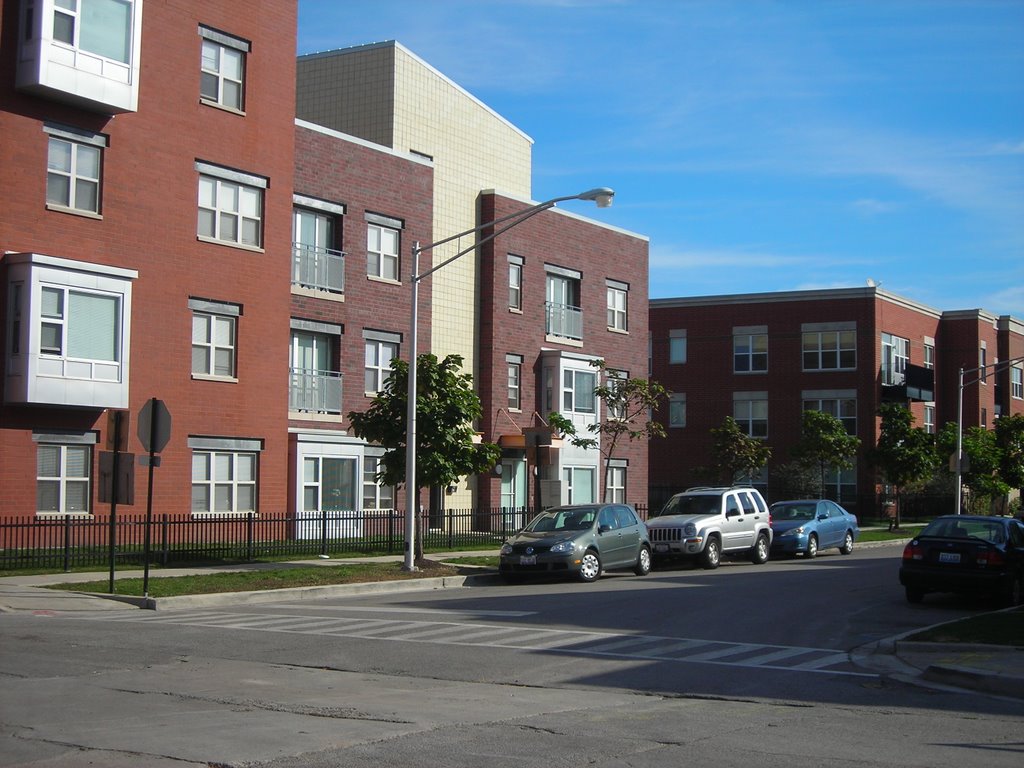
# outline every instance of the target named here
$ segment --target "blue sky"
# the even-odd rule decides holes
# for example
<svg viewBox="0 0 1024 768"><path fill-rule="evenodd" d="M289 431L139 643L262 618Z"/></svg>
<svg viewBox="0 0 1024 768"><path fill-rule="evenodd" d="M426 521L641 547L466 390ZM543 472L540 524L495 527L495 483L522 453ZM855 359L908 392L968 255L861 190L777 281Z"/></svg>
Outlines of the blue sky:
<svg viewBox="0 0 1024 768"><path fill-rule="evenodd" d="M871 279L886 289L941 310L980 308L1024 319L1024 0L373 0L299 0L299 54L395 39L533 138L533 198L542 200L604 185L616 189L615 207L599 210L580 202L565 205L582 214L650 237L651 298L861 286Z"/></svg>

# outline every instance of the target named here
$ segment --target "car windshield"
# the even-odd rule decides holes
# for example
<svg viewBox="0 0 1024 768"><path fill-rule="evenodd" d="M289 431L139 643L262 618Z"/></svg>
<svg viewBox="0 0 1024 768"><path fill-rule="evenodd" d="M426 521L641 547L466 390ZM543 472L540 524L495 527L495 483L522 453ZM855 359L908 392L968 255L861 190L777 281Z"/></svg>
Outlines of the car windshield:
<svg viewBox="0 0 1024 768"><path fill-rule="evenodd" d="M773 521L789 521L812 520L816 509L816 504L812 503L806 504L794 504L774 505L771 509L771 513Z"/></svg>
<svg viewBox="0 0 1024 768"><path fill-rule="evenodd" d="M526 526L525 530L533 532L554 532L566 530L584 530L589 528L593 525L597 512L596 508L582 508L566 509L556 508L545 512L538 516Z"/></svg>
<svg viewBox="0 0 1024 768"><path fill-rule="evenodd" d="M941 518L931 522L921 531L920 536L930 536L948 538L974 538L993 543L1000 544L1005 543L1005 536L1004 527L1001 523L993 521Z"/></svg>
<svg viewBox="0 0 1024 768"><path fill-rule="evenodd" d="M672 497L661 510L651 516L655 517L677 515L711 515L718 514L720 510L720 495L705 495L695 494L693 495L680 495Z"/></svg>

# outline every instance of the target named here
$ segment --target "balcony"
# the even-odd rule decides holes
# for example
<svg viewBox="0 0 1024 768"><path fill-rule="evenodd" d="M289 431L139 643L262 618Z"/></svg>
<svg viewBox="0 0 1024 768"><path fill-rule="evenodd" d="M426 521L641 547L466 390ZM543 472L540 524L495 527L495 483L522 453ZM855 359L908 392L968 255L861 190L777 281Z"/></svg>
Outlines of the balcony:
<svg viewBox="0 0 1024 768"><path fill-rule="evenodd" d="M345 252L297 242L293 242L293 253L292 286L338 294L344 294L344 270Z"/></svg>
<svg viewBox="0 0 1024 768"><path fill-rule="evenodd" d="M546 302L546 335L578 341L582 341L583 314L580 308L569 305Z"/></svg>
<svg viewBox="0 0 1024 768"><path fill-rule="evenodd" d="M289 411L320 414L338 415L342 414L342 374L338 372L291 368L289 383Z"/></svg>

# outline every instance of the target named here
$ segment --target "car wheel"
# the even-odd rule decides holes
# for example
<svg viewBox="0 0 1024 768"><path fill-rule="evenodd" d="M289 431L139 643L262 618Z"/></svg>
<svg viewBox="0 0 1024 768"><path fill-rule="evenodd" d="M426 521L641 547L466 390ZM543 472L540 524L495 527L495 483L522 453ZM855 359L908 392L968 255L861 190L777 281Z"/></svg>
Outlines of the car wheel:
<svg viewBox="0 0 1024 768"><path fill-rule="evenodd" d="M769 560L769 544L767 536L760 534L751 552L751 561L755 564L763 564Z"/></svg>
<svg viewBox="0 0 1024 768"><path fill-rule="evenodd" d="M721 546L719 540L714 537L710 537L701 556L701 560L703 568L709 570L715 569L719 566L721 557Z"/></svg>
<svg viewBox="0 0 1024 768"><path fill-rule="evenodd" d="M651 572L652 566L651 554L649 548L643 545L640 550L634 570L634 573L638 576L644 576Z"/></svg>
<svg viewBox="0 0 1024 768"><path fill-rule="evenodd" d="M906 598L909 603L917 604L922 602L924 597L924 592L922 589L915 587L907 586L905 589Z"/></svg>
<svg viewBox="0 0 1024 768"><path fill-rule="evenodd" d="M847 531L845 537L843 545L839 548L840 554L847 555L853 551L854 543L853 535L851 531Z"/></svg>
<svg viewBox="0 0 1024 768"><path fill-rule="evenodd" d="M589 549L583 556L578 574L580 580L588 583L596 581L601 575L602 568L600 559L597 552Z"/></svg>
<svg viewBox="0 0 1024 768"><path fill-rule="evenodd" d="M808 539L808 543L805 552L805 557L809 559L816 557L818 550L818 540L816 534L811 534Z"/></svg>

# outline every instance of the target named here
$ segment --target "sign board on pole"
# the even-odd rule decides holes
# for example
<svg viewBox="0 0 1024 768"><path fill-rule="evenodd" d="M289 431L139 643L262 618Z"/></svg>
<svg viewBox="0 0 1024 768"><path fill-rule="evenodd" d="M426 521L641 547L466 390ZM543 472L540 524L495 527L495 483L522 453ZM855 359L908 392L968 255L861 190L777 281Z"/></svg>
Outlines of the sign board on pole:
<svg viewBox="0 0 1024 768"><path fill-rule="evenodd" d="M146 452L159 453L167 445L171 432L171 416L164 402L152 397L140 410L138 423L137 434Z"/></svg>

